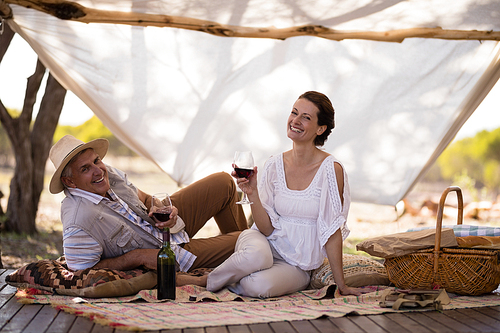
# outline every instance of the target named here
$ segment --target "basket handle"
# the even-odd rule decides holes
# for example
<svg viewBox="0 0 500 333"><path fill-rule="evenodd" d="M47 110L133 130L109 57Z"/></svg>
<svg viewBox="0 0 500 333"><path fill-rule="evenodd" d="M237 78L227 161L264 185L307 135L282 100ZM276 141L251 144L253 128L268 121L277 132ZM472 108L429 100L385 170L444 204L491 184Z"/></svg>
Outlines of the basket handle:
<svg viewBox="0 0 500 333"><path fill-rule="evenodd" d="M448 194L453 191L457 192L458 210L457 225L461 225L463 222L463 198L461 189L457 186L449 186L445 190L441 196L440 201L438 207L438 211L436 229L435 239L434 258L434 273L437 273L439 253L440 251L441 236L442 226L443 213L444 209L445 201Z"/></svg>

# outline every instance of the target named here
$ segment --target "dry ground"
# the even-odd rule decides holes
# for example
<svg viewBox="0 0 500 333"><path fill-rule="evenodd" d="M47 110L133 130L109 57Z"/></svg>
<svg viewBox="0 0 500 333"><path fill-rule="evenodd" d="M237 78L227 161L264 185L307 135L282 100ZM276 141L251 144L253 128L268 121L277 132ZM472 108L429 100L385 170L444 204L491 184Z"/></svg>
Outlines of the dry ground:
<svg viewBox="0 0 500 333"><path fill-rule="evenodd" d="M17 235L9 233L2 233L0 238L1 257L4 268L19 268L27 263L42 259L55 259L62 255L62 248L61 225L59 217L60 202L64 195L52 195L44 190L36 222L39 233L33 236ZM356 244L365 239L372 237L406 231L410 228L420 226L435 226L436 222L435 216L412 216L406 213L398 218L401 212L396 212L395 207L353 203L351 209L348 222L351 233L344 243L344 251L351 253L366 254L355 250ZM151 193L166 191L171 193L178 188L171 180L155 166L140 159L121 159L106 157L106 162L118 167L126 171L131 181L144 191ZM424 200L431 199L437 203L442 191L446 188L446 184L419 184L410 194L408 198L414 206L420 206ZM0 170L0 189L6 196L0 203L5 211L11 174L9 170ZM212 219L195 237L205 237L217 234L219 230ZM468 220L463 223L470 224L500 226L500 218L487 217L482 220ZM456 224L456 214L452 211L452 217L445 217L443 223ZM456 194L450 193L449 200L450 204L456 204ZM465 203L469 200L464 190ZM49 166L47 174L52 174ZM247 214L248 207L244 207ZM48 176L45 183L48 184Z"/></svg>

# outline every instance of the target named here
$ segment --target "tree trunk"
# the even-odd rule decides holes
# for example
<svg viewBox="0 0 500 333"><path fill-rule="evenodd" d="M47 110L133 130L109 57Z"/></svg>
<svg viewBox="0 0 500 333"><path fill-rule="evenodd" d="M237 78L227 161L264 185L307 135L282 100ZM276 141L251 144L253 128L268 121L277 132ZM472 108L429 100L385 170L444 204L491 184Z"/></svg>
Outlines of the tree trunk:
<svg viewBox="0 0 500 333"><path fill-rule="evenodd" d="M46 70L42 63L38 60L34 75L28 78L25 99L21 115L15 119L10 116L0 100L0 119L10 139L15 156L16 164L13 177L10 184L10 193L7 206L5 230L20 233L33 234L37 232L35 220L41 193L43 189L43 181L46 162L52 141L55 129L57 125L67 91L49 74L45 91L37 118L31 130L32 115L37 93L39 89Z"/></svg>
<svg viewBox="0 0 500 333"><path fill-rule="evenodd" d="M34 193L33 202L37 208L41 193L44 187L45 166L48 158L49 152L53 142L53 138L64 103L67 90L49 73L46 89L42 99L38 115L35 121L31 135L31 143L33 151L32 157L35 166L41 166L33 168L33 185Z"/></svg>
<svg viewBox="0 0 500 333"><path fill-rule="evenodd" d="M14 32L10 28L4 21L4 31L2 35L0 35L0 62L1 62L5 54L7 49L11 42L14 35ZM1 242L0 244L0 268L3 268L3 264L1 258ZM4 220L5 215L3 211L3 209L0 216ZM4 229L4 226L2 224L1 229ZM0 107L0 108L3 107L3 103ZM1 105L1 100L0 103Z"/></svg>

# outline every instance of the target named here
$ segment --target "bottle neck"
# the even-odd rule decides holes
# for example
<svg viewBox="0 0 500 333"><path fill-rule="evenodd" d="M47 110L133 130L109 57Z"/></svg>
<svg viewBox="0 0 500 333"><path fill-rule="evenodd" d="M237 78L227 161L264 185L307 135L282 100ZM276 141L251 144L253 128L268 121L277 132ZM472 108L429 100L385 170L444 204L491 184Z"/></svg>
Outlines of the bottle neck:
<svg viewBox="0 0 500 333"><path fill-rule="evenodd" d="M162 230L163 244L163 246L169 246L170 244L170 228L167 227Z"/></svg>

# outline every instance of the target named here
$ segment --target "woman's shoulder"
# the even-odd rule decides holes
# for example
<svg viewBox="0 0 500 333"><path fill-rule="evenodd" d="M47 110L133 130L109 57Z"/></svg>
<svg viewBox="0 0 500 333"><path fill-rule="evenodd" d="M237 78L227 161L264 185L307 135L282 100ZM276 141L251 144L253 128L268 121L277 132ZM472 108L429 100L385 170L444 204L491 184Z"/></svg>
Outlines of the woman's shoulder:
<svg viewBox="0 0 500 333"><path fill-rule="evenodd" d="M319 168L323 171L320 173L327 177L333 177L337 179L337 181L342 180L344 177L345 172L343 164L336 158L333 155L329 154L325 158L322 163L322 166Z"/></svg>
<svg viewBox="0 0 500 333"><path fill-rule="evenodd" d="M262 177L266 179L280 179L285 176L284 175L283 160L282 153L279 154L270 156L266 161L264 165Z"/></svg>
<svg viewBox="0 0 500 333"><path fill-rule="evenodd" d="M320 168L326 166L331 167L336 163L334 162L338 162L336 158L332 155L329 153L322 151L320 158L321 162Z"/></svg>
<svg viewBox="0 0 500 333"><path fill-rule="evenodd" d="M323 162L324 164L327 163L332 165L339 166L342 168L343 168L343 165L339 159L337 159L334 155L325 152L325 156Z"/></svg>
<svg viewBox="0 0 500 333"><path fill-rule="evenodd" d="M268 168L271 166L279 165L281 163L283 154L281 152L280 154L272 155L267 159L265 163L265 167Z"/></svg>

